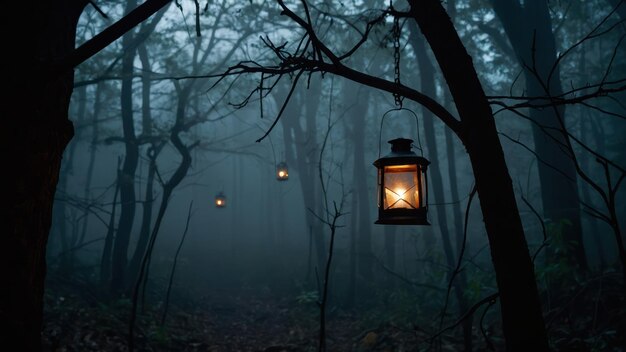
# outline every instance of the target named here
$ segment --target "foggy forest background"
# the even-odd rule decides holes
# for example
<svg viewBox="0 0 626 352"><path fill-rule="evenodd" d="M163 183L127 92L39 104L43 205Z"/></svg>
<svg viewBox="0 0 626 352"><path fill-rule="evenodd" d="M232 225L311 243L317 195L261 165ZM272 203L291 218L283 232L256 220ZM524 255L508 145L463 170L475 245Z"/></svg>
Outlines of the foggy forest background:
<svg viewBox="0 0 626 352"><path fill-rule="evenodd" d="M299 45L302 31L273 1L180 1L169 5L76 69L70 114L76 133L65 151L55 200L47 256L48 265L44 337L49 350L74 345L75 350L124 349L130 311L137 310L137 345L149 350L263 350L272 346L316 351L320 300L330 242L329 220L339 208L326 306L328 350L450 350L504 348L497 298L480 301L498 292L486 232L465 147L442 122L418 104L405 98L402 106L418 114L418 124L407 110L391 111L381 126L382 115L397 107L393 95L328 73L305 73L292 90L295 74L284 75L280 80L255 74L221 75L241 61L275 66L276 54L266 43L292 50ZM551 347L560 350L595 351L620 349L619 327L624 321L623 235L626 194L621 186L626 158L623 81L626 74L624 43L626 8L613 1L548 1L546 9L553 31L526 35L526 42L517 43L531 16L482 1L448 0L444 5L471 57L491 103L534 266ZM412 138L429 160L429 226L377 226L376 169L371 163L389 151L387 141L396 137ZM559 159L565 147L538 149L537 140L552 132L538 128L522 98L530 96L531 63L520 63L520 54L542 56L541 38L553 37L557 56L549 85L558 85L567 100L592 94L595 98L568 104L561 110L572 153L567 162ZM341 53L358 42L367 22L377 17L390 4L373 1L309 1L315 32L329 46ZM400 80L454 111L454 103L432 53L413 20L400 19ZM354 69L393 81L395 67L392 15L373 25L367 40L345 63ZM138 5L136 0L122 0L88 6L79 21L76 40L79 46ZM276 180L276 166L283 161L289 166L289 181ZM215 196L222 191L227 206L215 207ZM303 15L301 2L287 2L294 11ZM562 162L573 167L573 175L559 171ZM473 306L472 318L453 326ZM572 175L578 186L567 189Z"/></svg>

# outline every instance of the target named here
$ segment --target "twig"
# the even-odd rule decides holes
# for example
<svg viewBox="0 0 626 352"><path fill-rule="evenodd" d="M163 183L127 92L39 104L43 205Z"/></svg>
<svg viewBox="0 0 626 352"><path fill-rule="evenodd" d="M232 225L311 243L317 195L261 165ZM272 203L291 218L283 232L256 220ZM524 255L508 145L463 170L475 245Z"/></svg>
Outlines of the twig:
<svg viewBox="0 0 626 352"><path fill-rule="evenodd" d="M476 185L475 184L470 192L465 214L464 225L464 231L463 240L456 267L452 272L447 287L445 301L444 306L442 310L439 329L442 329L446 313L447 308L449 303L449 299L454 280L456 276L460 271L461 266L463 257L465 251L467 239L467 233L469 221L469 213L471 206L472 201L477 191ZM435 340L433 338L431 341Z"/></svg>
<svg viewBox="0 0 626 352"><path fill-rule="evenodd" d="M100 15L104 18L108 20L109 18L107 14L92 0L89 0L89 2Z"/></svg>
<svg viewBox="0 0 626 352"><path fill-rule="evenodd" d="M483 324L485 316L488 311L496 302L495 297L493 300L489 301L489 303L483 312L480 319L480 324L479 322L481 333L484 339L488 349L495 352L495 348L493 344L489 338L484 328Z"/></svg>
<svg viewBox="0 0 626 352"><path fill-rule="evenodd" d="M177 264L177 260L188 231L192 210L193 201L191 201L189 207L184 231L175 254L169 279L169 282L167 290L166 297L164 303L164 307L161 319L161 326L163 326L167 315L169 304L171 290L174 276Z"/></svg>
<svg viewBox="0 0 626 352"><path fill-rule="evenodd" d="M476 303L468 309L468 311L458 318L456 322L440 330L435 334L428 339L432 341L443 334L444 332L454 328L461 324L465 320L473 315L477 309L481 307L484 303L489 303L489 307L496 302L495 301L498 297L500 293L494 293L484 298ZM482 323L482 317L481 320Z"/></svg>

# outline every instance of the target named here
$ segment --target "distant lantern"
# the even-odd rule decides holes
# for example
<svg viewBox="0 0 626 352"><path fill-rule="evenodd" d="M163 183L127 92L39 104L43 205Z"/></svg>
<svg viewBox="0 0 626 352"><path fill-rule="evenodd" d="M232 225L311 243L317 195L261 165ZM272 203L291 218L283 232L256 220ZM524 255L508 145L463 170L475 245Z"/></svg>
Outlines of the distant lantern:
<svg viewBox="0 0 626 352"><path fill-rule="evenodd" d="M223 192L219 192L215 197L215 206L218 208L224 208L226 205L226 198Z"/></svg>
<svg viewBox="0 0 626 352"><path fill-rule="evenodd" d="M378 159L374 163L378 170L378 220L374 223L379 224L406 225L430 225L427 220L427 206L428 202L426 170L430 162L426 159L415 154L411 149L412 139L399 138L389 141L391 148L391 153Z"/></svg>
<svg viewBox="0 0 626 352"><path fill-rule="evenodd" d="M286 163L285 162L281 162L277 165L276 170L276 176L278 181L284 181L288 180L289 176L288 171L288 167Z"/></svg>

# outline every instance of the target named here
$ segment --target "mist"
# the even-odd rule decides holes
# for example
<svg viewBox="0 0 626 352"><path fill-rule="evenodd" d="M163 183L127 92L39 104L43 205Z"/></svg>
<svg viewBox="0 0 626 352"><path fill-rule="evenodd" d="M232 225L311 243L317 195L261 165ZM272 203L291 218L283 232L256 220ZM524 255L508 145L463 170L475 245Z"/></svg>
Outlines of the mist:
<svg viewBox="0 0 626 352"><path fill-rule="evenodd" d="M6 267L22 262L21 258L44 258L39 270L15 270L6 301L6 343L36 351L617 351L626 348L624 227L626 142L623 34L626 5L619 1L414 1L389 3L382 1L145 1L126 0L110 3L92 2L80 11L60 8L76 18L74 46L45 58L72 86L50 78L43 98L19 98L35 117L56 105L73 126L73 135L65 147L34 136L46 131L10 137L21 142L9 146L25 165L25 179L10 185L21 203L8 212L12 233L38 234L36 243L5 239ZM20 154L36 141L55 158L30 162ZM135 24L114 35L105 30L124 17ZM43 173L55 182L39 192ZM18 298L29 292L39 292L30 299Z"/></svg>

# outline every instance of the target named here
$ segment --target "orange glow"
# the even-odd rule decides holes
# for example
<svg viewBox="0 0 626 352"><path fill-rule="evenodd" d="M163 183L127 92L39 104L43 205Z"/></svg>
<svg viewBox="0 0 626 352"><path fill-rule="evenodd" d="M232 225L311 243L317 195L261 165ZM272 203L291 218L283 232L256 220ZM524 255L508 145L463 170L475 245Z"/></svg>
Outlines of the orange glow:
<svg viewBox="0 0 626 352"><path fill-rule="evenodd" d="M286 176L286 172L282 170L281 169L278 173L278 176L282 178Z"/></svg>
<svg viewBox="0 0 626 352"><path fill-rule="evenodd" d="M387 206L388 209L400 209L404 208L408 209L413 208L417 208L418 204L418 193L417 188L415 191L407 190L400 188L388 189L390 188L385 188L385 194Z"/></svg>
<svg viewBox="0 0 626 352"><path fill-rule="evenodd" d="M385 166L385 172L394 172L392 173L399 172L413 172L417 170L417 166L415 165L391 165L389 166Z"/></svg>

